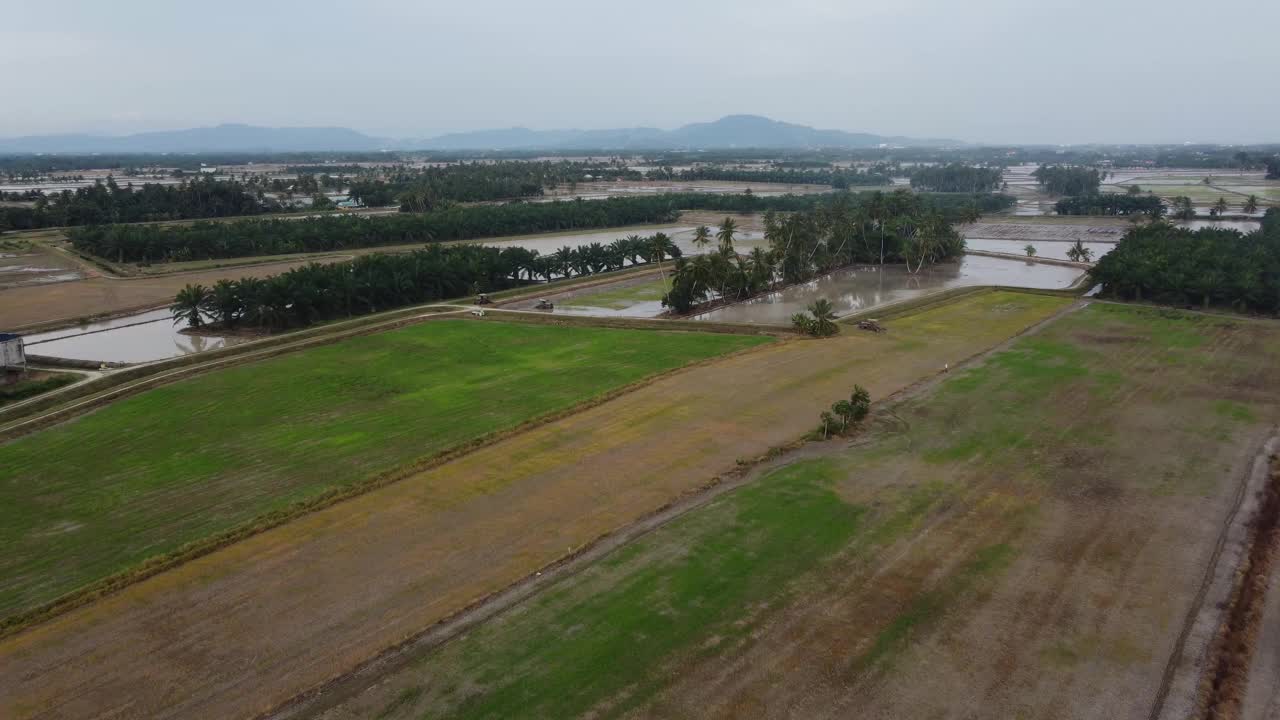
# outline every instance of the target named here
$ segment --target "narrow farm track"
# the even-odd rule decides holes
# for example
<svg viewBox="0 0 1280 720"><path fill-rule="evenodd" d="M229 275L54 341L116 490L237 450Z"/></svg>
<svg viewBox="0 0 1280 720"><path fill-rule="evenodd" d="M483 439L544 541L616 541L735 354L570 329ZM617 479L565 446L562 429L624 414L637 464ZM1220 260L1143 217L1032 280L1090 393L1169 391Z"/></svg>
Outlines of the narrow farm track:
<svg viewBox="0 0 1280 720"><path fill-rule="evenodd" d="M938 372L940 365L979 353L1066 306L1068 300L992 292L895 322L887 335L854 334L826 341L782 343L674 375L587 411L507 439L454 461L271 530L134 585L121 593L0 641L0 706L15 708L14 717L246 717L265 712L596 540L706 485L741 459L790 440L812 427L816 412L860 382L880 398Z"/></svg>

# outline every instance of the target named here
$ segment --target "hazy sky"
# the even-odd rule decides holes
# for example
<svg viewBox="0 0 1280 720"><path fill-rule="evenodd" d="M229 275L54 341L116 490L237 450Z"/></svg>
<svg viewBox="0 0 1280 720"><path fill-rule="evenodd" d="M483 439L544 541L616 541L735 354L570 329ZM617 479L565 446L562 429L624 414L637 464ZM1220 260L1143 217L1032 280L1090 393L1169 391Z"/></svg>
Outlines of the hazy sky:
<svg viewBox="0 0 1280 720"><path fill-rule="evenodd" d="M652 126L668 128L734 113L751 113L826 128L991 142L1280 142L1280 0L1242 0L1219 4L1187 0L646 0L640 3L605 0L367 0L243 0L0 1L0 136L70 132L122 133L238 122L265 125L339 125L390 137L423 137L447 131L522 125L535 128Z"/></svg>

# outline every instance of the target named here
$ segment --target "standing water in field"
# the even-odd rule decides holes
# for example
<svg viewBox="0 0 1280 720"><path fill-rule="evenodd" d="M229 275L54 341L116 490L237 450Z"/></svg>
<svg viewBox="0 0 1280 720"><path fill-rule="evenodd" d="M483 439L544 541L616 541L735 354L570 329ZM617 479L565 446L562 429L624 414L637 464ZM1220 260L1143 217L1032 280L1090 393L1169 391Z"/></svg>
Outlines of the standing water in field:
<svg viewBox="0 0 1280 720"><path fill-rule="evenodd" d="M793 314L804 311L818 297L830 300L839 316L956 287L987 285L1049 289L1063 289L1072 285L1082 274L1078 268L971 255L954 262L942 263L929 267L915 275L909 274L902 265L862 266L840 270L806 283L795 285L761 297L716 309L698 316L697 320L788 325Z"/></svg>
<svg viewBox="0 0 1280 720"><path fill-rule="evenodd" d="M246 342L250 338L189 335L181 333L182 326L174 324L169 309L160 309L69 328L26 336L25 340L28 354L84 361L119 363L137 363L154 361L211 350Z"/></svg>

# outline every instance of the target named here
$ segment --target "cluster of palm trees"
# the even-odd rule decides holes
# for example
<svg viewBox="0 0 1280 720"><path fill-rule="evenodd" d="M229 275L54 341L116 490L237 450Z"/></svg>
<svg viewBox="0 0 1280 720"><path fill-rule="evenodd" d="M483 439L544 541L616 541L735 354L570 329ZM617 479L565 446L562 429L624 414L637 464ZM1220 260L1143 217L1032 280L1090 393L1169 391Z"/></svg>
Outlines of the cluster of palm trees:
<svg viewBox="0 0 1280 720"><path fill-rule="evenodd" d="M1280 313L1280 210L1272 209L1260 230L1246 235L1234 230L1210 228L1193 231L1159 223L1131 230L1111 252L1101 258L1090 272L1092 281L1103 284L1103 293L1121 298L1181 305L1224 306L1246 311Z"/></svg>
<svg viewBox="0 0 1280 720"><path fill-rule="evenodd" d="M831 411L825 411L821 413L821 429L824 440L834 433L845 432L866 417L869 412L871 399L869 391L856 384L849 400L841 400L833 403Z"/></svg>
<svg viewBox="0 0 1280 720"><path fill-rule="evenodd" d="M778 283L792 284L805 281L843 266L859 263L903 263L910 273L917 273L928 264L958 256L964 250L964 239L951 228L950 222L971 222L979 217L974 205L959 206L949 213L940 212L929 198L903 190L890 193L870 193L859 196L837 195L807 211L796 212L783 216L768 211L763 218L769 249L757 248L742 256L732 247L736 228L732 218L725 218L717 235L717 250L677 261L671 289L664 298L664 305L681 314L714 297L726 301L740 300L776 287ZM699 227L694 236L695 247L710 245L709 229Z"/></svg>
<svg viewBox="0 0 1280 720"><path fill-rule="evenodd" d="M819 298L807 306L807 313L797 313L792 316L792 324L801 333L815 337L828 337L838 334L839 328L835 321L836 317L832 303L826 298Z"/></svg>
<svg viewBox="0 0 1280 720"><path fill-rule="evenodd" d="M237 182L204 177L175 185L145 183L136 187L130 184L120 185L109 175L105 182L100 180L90 186L48 194L38 193L32 206L0 207L0 230L120 223L249 215L285 210L278 202L266 199L260 190L255 191Z"/></svg>
<svg viewBox="0 0 1280 720"><path fill-rule="evenodd" d="M912 170L909 176L912 187L922 190L941 192L966 192L973 193L994 191L1000 186L1004 171L998 167L978 167L955 162L947 165L929 166L919 166Z"/></svg>
<svg viewBox="0 0 1280 720"><path fill-rule="evenodd" d="M1097 193L1105 173L1093 168L1062 165L1040 165L1032 175L1044 190L1054 195L1089 195Z"/></svg>
<svg viewBox="0 0 1280 720"><path fill-rule="evenodd" d="M369 254L347 262L324 264L314 263L263 279L248 277L237 280L223 280L210 287L190 284L177 293L171 309L175 322L198 328L211 321L231 330L242 325L276 330L306 326L314 323L517 286L531 282L606 272L649 262L661 264L667 259L680 256L680 249L663 232L646 237L634 235L606 244L599 243L563 248L546 255L520 247L499 248L474 245L444 246L434 245L404 254Z"/></svg>

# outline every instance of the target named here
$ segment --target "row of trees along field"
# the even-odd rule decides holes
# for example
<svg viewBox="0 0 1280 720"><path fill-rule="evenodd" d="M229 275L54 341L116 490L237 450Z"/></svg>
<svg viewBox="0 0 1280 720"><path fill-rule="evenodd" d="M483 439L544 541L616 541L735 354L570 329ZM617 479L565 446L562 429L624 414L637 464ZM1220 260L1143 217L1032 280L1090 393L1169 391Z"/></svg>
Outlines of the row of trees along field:
<svg viewBox="0 0 1280 720"><path fill-rule="evenodd" d="M681 210L708 210L729 213L808 210L823 199L822 195L791 195L764 197L751 194L676 193L638 197L472 206L451 206L427 213L367 217L331 216L289 220L276 219L246 220L217 223L199 222L184 226L146 225L112 225L75 228L68 233L77 250L118 262L153 263L326 251L622 226L635 224L675 222ZM1013 197L991 194L928 195L932 207L954 211L972 207L976 212L991 212L1011 206Z"/></svg>
<svg viewBox="0 0 1280 720"><path fill-rule="evenodd" d="M318 322L518 286L535 280L593 274L680 256L680 250L663 232L647 237L633 235L605 245L600 243L563 248L546 255L520 247L499 248L475 245L431 246L404 254L370 254L349 261L327 264L314 263L263 279L248 277L235 281L223 280L210 287L189 284L178 293L171 308L176 321L198 328L210 320L228 328L247 326L277 330L305 326Z"/></svg>
<svg viewBox="0 0 1280 720"><path fill-rule="evenodd" d="M878 192L857 196L837 196L808 210L782 215L770 212L765 215L765 232L769 249L755 248L744 257L733 249L733 226L729 220L715 237L716 251L676 260L671 289L663 299L663 304L682 314L713 297L728 301L743 299L771 289L779 282L786 284L803 282L843 266L858 263L905 263L909 272L918 273L925 265L961 255L965 240L949 225L951 221L970 222L977 219L973 208L940 208L929 197L904 190L886 194ZM698 237L709 246L711 240L700 227Z"/></svg>
<svg viewBox="0 0 1280 720"><path fill-rule="evenodd" d="M1102 179L1102 173L1097 169L1084 167L1056 165L1042 165L1031 174L1045 190L1054 195L1088 195L1097 193Z"/></svg>
<svg viewBox="0 0 1280 720"><path fill-rule="evenodd" d="M966 192L973 193L994 191L1000 186L1003 172L1000 168L977 167L958 163L953 163L942 166L927 166L915 168L909 175L911 186L921 190L941 192Z"/></svg>
<svg viewBox="0 0 1280 720"><path fill-rule="evenodd" d="M1160 222L1131 230L1110 253L1102 257L1090 272L1092 279L1103 286L1103 295L1125 299L1181 305L1222 306L1244 311L1274 314L1280 313L1280 208L1267 211L1261 229L1246 235L1234 230L1209 228L1192 231Z"/></svg>
<svg viewBox="0 0 1280 720"><path fill-rule="evenodd" d="M0 207L0 230L17 230L59 226L78 226L99 224L224 217L255 214L283 210L280 204L265 198L260 190L255 192L238 182L201 178L174 185L147 183L137 187L130 185L121 186L110 176L106 181L72 191L36 196L34 205L29 207Z"/></svg>
<svg viewBox="0 0 1280 720"><path fill-rule="evenodd" d="M478 202L543 196L545 187L551 189L592 179L612 179L616 178L641 179L641 174L616 163L596 163L561 161L501 161L485 163L477 162L425 168L400 167L390 171L385 179L364 179L353 181L349 189L350 196L369 206L384 206L398 204L403 212L427 212L449 202Z"/></svg>
<svg viewBox="0 0 1280 720"><path fill-rule="evenodd" d="M1152 195L1108 193L1074 196L1061 199L1055 205L1055 212L1060 215L1103 215L1116 216L1145 215L1155 218L1163 216L1165 207L1160 197Z"/></svg>
<svg viewBox="0 0 1280 720"><path fill-rule="evenodd" d="M872 186L893 184L888 167L874 167L861 170L856 168L840 169L798 169L784 168L748 169L711 166L701 166L683 170L672 176L681 180L696 181L762 182L784 184L804 184L825 185L840 189L856 186ZM669 179L658 175L660 171L656 170L646 174L651 179Z"/></svg>

